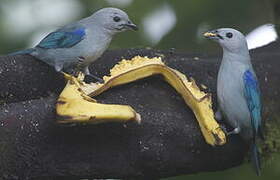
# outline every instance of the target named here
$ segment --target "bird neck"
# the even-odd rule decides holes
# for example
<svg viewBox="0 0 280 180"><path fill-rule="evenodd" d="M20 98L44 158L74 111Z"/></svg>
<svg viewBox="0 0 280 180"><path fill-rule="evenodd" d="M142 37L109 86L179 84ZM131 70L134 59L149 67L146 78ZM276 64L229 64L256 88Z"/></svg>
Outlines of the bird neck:
<svg viewBox="0 0 280 180"><path fill-rule="evenodd" d="M106 29L103 24L104 23L99 21L101 20L97 18L93 15L91 16L90 16L79 21L80 23L81 24L87 27L93 31L96 35L97 31L98 33L104 35L102 36L106 36L111 39L112 39L112 38L114 34L115 33L110 32L110 30Z"/></svg>
<svg viewBox="0 0 280 180"><path fill-rule="evenodd" d="M238 53L226 51L224 49L223 54L223 58L222 63L233 62L238 62L243 64L247 64L250 65L251 63L249 52L250 51L238 52Z"/></svg>
<svg viewBox="0 0 280 180"><path fill-rule="evenodd" d="M110 29L105 28L104 26L103 29L104 34L105 33L112 38L113 38L116 33L117 35L117 32Z"/></svg>

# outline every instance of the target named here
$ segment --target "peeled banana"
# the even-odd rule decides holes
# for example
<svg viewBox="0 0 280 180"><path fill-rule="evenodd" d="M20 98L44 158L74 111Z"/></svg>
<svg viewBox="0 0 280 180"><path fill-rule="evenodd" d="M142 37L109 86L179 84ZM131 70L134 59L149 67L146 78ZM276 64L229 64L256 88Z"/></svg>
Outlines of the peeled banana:
<svg viewBox="0 0 280 180"><path fill-rule="evenodd" d="M104 82L103 84L95 83L89 84L83 83L81 90L86 94L92 97L100 94L108 89L113 87L131 82L147 77L157 74L161 74L169 84L171 84L176 90L182 96L186 103L193 111L198 121L200 128L205 139L208 144L213 145L220 145L225 144L226 140L226 136L219 125L214 118L214 114L212 108L211 94L207 94L200 90L193 79L188 80L185 75L176 70L169 67L165 65L162 61L160 57L150 58L137 56L130 60L123 60L113 67L110 72L110 76L103 77Z"/></svg>
<svg viewBox="0 0 280 180"><path fill-rule="evenodd" d="M97 103L98 102L85 94L81 88L83 85L83 75L81 74L76 78L67 74L63 74L68 81L66 86L58 98L56 106L57 118L58 123L94 123L94 124L106 122L120 122L135 121L140 123L141 119L139 114L134 111L130 106L122 105L103 104Z"/></svg>

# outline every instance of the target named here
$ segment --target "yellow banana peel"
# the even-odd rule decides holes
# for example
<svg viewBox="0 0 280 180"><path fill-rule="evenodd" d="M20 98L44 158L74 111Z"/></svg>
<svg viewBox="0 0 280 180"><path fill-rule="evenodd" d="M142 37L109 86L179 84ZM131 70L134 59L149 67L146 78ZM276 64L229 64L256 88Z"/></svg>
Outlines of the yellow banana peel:
<svg viewBox="0 0 280 180"><path fill-rule="evenodd" d="M103 76L104 82L103 84L95 83L88 84L84 83L81 87L82 91L89 96L93 97L100 94L110 88L138 80L147 77L157 74L161 74L169 84L173 86L176 90L182 96L186 103L192 110L196 117L203 135L207 143L211 145L222 145L226 143L226 137L224 133L219 125L214 118L214 114L212 109L212 105L211 94L207 94L199 89L194 80L191 77L189 81L186 76L178 71L167 66L163 63L160 57L150 58L137 56L130 60L123 60L113 67L110 71L110 76Z"/></svg>
<svg viewBox="0 0 280 180"><path fill-rule="evenodd" d="M84 84L82 81L84 77L81 73L78 78L65 74L64 75L68 81L66 86L60 95L57 101L56 110L58 118L57 119L58 123L94 123L94 124L106 122L120 122L135 121L139 123L141 120L140 115L135 112L130 106L122 105L103 104L97 103L97 101L88 96L83 92L81 88Z"/></svg>
<svg viewBox="0 0 280 180"><path fill-rule="evenodd" d="M226 137L219 124L215 121L212 106L211 94L207 94L199 89L192 77L188 80L186 76L178 71L167 66L163 63L160 57L150 58L137 56L130 60L123 60L113 67L110 72L110 76L103 76L104 82L103 84L95 83L88 84L83 81L83 75L81 74L76 78L65 74L65 78L68 79L68 83L57 101L57 113L61 120L59 120L60 123L87 122L97 123L108 122L124 122L134 120L140 123L140 115L135 112L130 106L120 105L99 104L93 99L91 97L98 95L112 87L124 84L157 74L161 74L170 85L182 96L186 103L192 110L196 117L203 135L207 143L211 145L222 145L226 143Z"/></svg>

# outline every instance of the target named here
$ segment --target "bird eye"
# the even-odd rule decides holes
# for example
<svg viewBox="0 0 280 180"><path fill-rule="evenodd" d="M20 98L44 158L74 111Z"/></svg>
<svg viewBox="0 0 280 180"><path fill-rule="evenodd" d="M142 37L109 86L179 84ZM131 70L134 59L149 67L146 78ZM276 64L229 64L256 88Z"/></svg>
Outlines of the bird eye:
<svg viewBox="0 0 280 180"><path fill-rule="evenodd" d="M122 19L118 16L116 16L112 19L116 22L118 22Z"/></svg>
<svg viewBox="0 0 280 180"><path fill-rule="evenodd" d="M226 37L228 38L232 38L233 36L233 34L229 32L230 33L226 33Z"/></svg>

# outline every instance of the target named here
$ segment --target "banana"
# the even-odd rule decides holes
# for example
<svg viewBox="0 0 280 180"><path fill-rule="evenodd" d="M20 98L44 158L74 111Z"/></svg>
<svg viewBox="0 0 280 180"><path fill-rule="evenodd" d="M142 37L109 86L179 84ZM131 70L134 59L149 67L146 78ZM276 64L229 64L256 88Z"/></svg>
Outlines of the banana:
<svg viewBox="0 0 280 180"><path fill-rule="evenodd" d="M163 63L160 57L150 58L137 56L130 60L123 60L114 66L110 71L110 76L103 76L104 84L96 83L88 84L82 81L84 77L81 73L77 78L65 74L65 78L68 79L68 83L57 101L57 113L60 120L58 122L62 123L85 122L99 123L106 122L124 122L132 120L137 121L139 124L141 120L140 115L135 112L130 106L99 104L92 98L113 87L128 83L147 77L157 74L162 75L165 79L182 97L187 105L191 108L195 115L206 142L211 145L222 145L226 143L226 137L219 124L215 121L212 106L211 94L207 94L199 89L194 79L190 78L189 79L183 74L178 71L167 66Z"/></svg>
<svg viewBox="0 0 280 180"><path fill-rule="evenodd" d="M219 124L215 121L212 106L211 94L207 94L199 89L195 82L195 80L191 78L188 80L186 76L178 71L167 66L163 63L160 57L150 58L137 56L130 60L123 60L113 67L110 72L110 76L103 76L104 84L94 83L88 84L84 83L81 87L82 91L89 96L93 97L98 95L112 87L124 84L157 74L161 74L165 79L183 98L186 104L191 108L195 115L198 122L203 135L207 143L213 146L216 145L222 145L226 143L226 137Z"/></svg>
<svg viewBox="0 0 280 180"><path fill-rule="evenodd" d="M133 110L130 106L123 105L119 105L103 104L97 103L97 101L88 96L83 92L81 88L83 84L83 80L84 76L81 74L76 78L64 73L65 77L68 81L66 86L60 95L58 99L56 104L57 122L61 124L68 123L95 123L93 124L108 122L120 122L135 121L140 123L141 119L140 115Z"/></svg>

